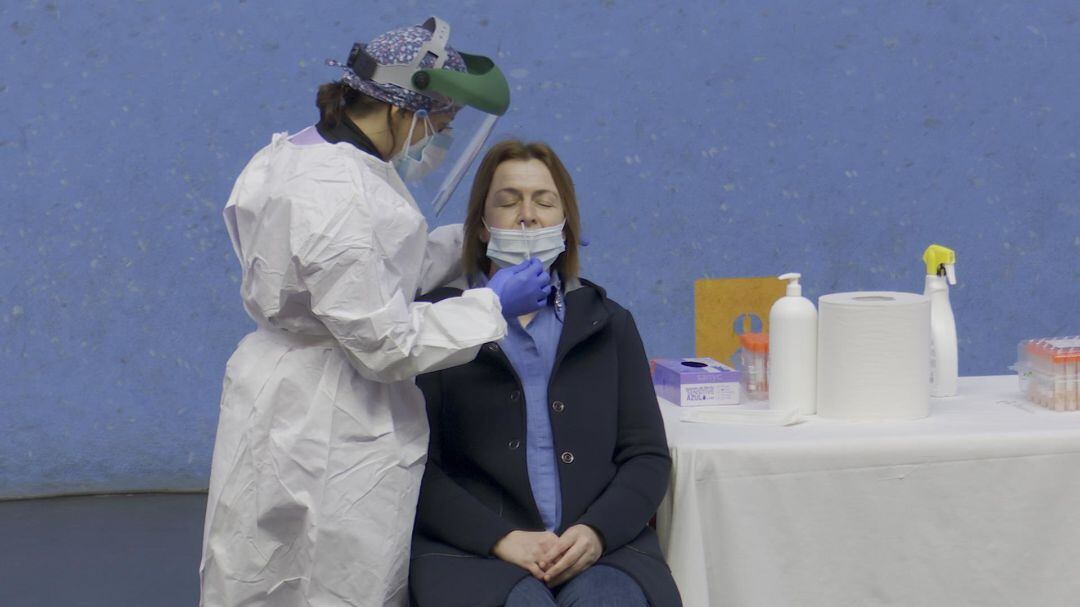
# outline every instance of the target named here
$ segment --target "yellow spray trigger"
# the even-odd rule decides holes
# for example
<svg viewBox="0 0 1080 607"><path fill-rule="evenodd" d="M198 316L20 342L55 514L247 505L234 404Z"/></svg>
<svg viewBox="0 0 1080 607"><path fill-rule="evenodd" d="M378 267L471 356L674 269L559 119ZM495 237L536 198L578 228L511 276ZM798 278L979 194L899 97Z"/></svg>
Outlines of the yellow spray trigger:
<svg viewBox="0 0 1080 607"><path fill-rule="evenodd" d="M923 257L928 275L936 275L947 274L949 278L949 282L955 284L955 280L953 272L956 261L956 256L955 251L946 247L932 243L925 251Z"/></svg>

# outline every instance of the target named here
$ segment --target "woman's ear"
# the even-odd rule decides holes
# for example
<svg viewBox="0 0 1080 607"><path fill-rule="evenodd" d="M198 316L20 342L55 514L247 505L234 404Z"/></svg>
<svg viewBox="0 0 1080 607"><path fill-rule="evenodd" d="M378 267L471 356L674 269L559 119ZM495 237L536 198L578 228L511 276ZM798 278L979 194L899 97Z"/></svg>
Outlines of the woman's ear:
<svg viewBox="0 0 1080 607"><path fill-rule="evenodd" d="M399 129L405 133L407 133L410 125L416 113L397 106L392 106L391 112L392 118L396 126L395 128Z"/></svg>

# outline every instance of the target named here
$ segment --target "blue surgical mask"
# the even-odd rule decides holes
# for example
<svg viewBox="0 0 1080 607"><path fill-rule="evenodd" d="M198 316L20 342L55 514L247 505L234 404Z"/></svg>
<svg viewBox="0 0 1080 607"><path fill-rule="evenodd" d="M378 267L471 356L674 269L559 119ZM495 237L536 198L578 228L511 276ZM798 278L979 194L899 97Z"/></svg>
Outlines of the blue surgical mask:
<svg viewBox="0 0 1080 607"><path fill-rule="evenodd" d="M563 234L565 222L553 227L526 230L523 223L521 229L506 229L492 228L483 222L490 236L486 254L500 268L514 266L532 257L540 259L546 272L555 260L565 249L565 240Z"/></svg>
<svg viewBox="0 0 1080 607"><path fill-rule="evenodd" d="M418 119L423 119L426 136L419 141L405 148L396 156L392 160L395 168L404 181L417 181L429 174L442 164L452 143L452 136L446 132L436 133L432 127L425 111L421 110L414 114L406 141L411 141Z"/></svg>

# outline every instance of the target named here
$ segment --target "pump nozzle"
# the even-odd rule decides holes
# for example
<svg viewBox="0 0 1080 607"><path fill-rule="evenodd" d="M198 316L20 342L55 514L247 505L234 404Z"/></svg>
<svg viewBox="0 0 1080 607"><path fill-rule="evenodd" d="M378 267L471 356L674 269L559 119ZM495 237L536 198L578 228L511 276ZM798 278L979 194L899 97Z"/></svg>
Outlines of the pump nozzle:
<svg viewBox="0 0 1080 607"><path fill-rule="evenodd" d="M789 281L786 293L787 296L801 296L801 286L799 282L801 275L800 273L786 273L778 277L779 280L785 280Z"/></svg>
<svg viewBox="0 0 1080 607"><path fill-rule="evenodd" d="M956 256L955 251L946 247L932 243L924 252L923 259L926 265L928 275L946 276L948 283L952 285L956 284L955 270Z"/></svg>
<svg viewBox="0 0 1080 607"><path fill-rule="evenodd" d="M955 264L942 264L942 267L947 278L947 280L950 285L956 285L955 268Z"/></svg>

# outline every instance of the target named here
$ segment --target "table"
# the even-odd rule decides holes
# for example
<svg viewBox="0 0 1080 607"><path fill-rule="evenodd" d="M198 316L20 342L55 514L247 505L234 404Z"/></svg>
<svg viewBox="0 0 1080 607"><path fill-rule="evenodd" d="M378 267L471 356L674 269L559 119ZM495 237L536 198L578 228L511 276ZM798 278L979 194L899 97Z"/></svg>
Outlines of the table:
<svg viewBox="0 0 1080 607"><path fill-rule="evenodd" d="M809 417L798 425L701 424L681 421L686 410L661 402L673 463L671 485L656 519L661 542L687 607L753 607L974 606L1043 607L1080 605L1080 412L1052 412L1027 403L1020 397L1015 376L960 378L960 396L932 401L929 418L914 421L852 422Z"/></svg>

